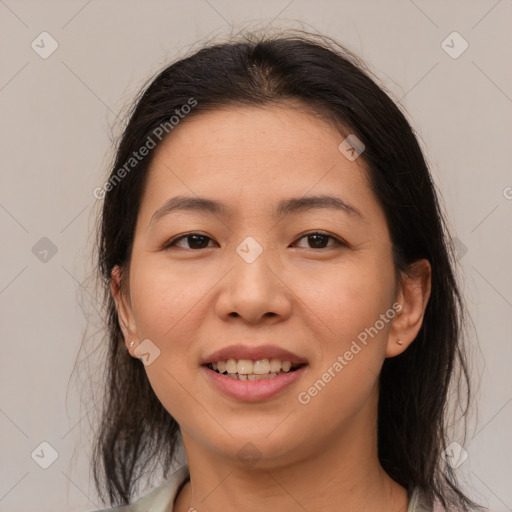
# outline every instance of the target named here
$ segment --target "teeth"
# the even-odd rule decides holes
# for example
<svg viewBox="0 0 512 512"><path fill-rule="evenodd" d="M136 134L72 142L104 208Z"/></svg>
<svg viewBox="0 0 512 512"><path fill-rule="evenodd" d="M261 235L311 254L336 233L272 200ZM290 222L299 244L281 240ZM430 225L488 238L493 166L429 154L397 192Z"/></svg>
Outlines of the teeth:
<svg viewBox="0 0 512 512"><path fill-rule="evenodd" d="M251 360L245 359L242 359L238 360L238 373L240 376L245 375L252 374L253 372L253 361Z"/></svg>
<svg viewBox="0 0 512 512"><path fill-rule="evenodd" d="M235 373L231 373L223 374L236 380L252 380L250 381L259 380L263 380L275 377L282 374L289 373L282 370L278 373L273 373L273 372L262 375L250 374L247 375Z"/></svg>
<svg viewBox="0 0 512 512"><path fill-rule="evenodd" d="M270 372L279 372L281 369L281 365L282 367L281 361L278 359L270 359L269 365L270 367Z"/></svg>
<svg viewBox="0 0 512 512"><path fill-rule="evenodd" d="M275 377L279 374L288 373L292 367L291 361L282 361L273 357L272 359L263 359L254 361L247 359L243 359L237 360L233 359L229 359L225 361L220 361L209 364L210 368L222 374L227 374L229 377L242 380L258 380Z"/></svg>
<svg viewBox="0 0 512 512"><path fill-rule="evenodd" d="M283 361L281 364L281 369L282 367L283 371L288 372L290 370L291 366L291 362L289 361Z"/></svg>
<svg viewBox="0 0 512 512"><path fill-rule="evenodd" d="M236 360L232 359L228 359L226 362L226 370L228 374L233 374L238 372L238 365Z"/></svg>

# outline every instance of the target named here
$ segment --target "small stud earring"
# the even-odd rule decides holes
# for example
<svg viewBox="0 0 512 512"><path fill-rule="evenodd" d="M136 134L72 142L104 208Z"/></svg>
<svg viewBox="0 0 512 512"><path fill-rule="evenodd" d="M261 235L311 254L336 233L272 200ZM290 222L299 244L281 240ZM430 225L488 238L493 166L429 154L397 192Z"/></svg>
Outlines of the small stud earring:
<svg viewBox="0 0 512 512"><path fill-rule="evenodd" d="M135 343L135 341L132 341L129 345L130 348L134 348L133 347Z"/></svg>
<svg viewBox="0 0 512 512"><path fill-rule="evenodd" d="M397 339L397 342L399 345L403 345L403 341L401 339Z"/></svg>

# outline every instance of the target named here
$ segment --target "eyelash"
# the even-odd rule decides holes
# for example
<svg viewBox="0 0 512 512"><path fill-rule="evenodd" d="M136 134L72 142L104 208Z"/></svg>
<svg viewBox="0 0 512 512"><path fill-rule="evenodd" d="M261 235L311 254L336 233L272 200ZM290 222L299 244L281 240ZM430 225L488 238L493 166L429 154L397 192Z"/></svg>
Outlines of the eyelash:
<svg viewBox="0 0 512 512"><path fill-rule="evenodd" d="M316 250L326 250L332 248L336 246L348 246L345 242L327 233L320 231L314 231L305 234L296 240L301 240L310 236L316 235L320 235L334 240L335 244L330 246L319 248L310 248ZM189 237L195 235L212 240L212 238L197 232L190 232L171 239L164 244L162 248L163 250L167 250L173 248L177 242L181 240ZM197 251L201 249L188 249L191 250ZM210 248L206 247L202 249Z"/></svg>

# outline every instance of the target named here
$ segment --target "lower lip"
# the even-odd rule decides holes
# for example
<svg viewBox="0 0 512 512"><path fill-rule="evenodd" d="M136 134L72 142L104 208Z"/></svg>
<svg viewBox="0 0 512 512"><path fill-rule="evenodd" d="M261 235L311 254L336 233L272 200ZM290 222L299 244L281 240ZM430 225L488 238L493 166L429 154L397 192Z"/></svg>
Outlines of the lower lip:
<svg viewBox="0 0 512 512"><path fill-rule="evenodd" d="M285 373L274 377L255 381L247 380L242 380L231 378L212 370L206 366L201 366L201 368L219 391L233 398L240 400L253 402L268 399L278 394L290 386L300 378L306 370L307 364L292 372Z"/></svg>

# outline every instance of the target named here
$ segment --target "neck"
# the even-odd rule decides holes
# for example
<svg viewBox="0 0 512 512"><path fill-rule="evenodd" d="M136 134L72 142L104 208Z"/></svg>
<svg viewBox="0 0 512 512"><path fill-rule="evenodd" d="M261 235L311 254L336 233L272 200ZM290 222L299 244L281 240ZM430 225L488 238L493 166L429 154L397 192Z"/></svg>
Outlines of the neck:
<svg viewBox="0 0 512 512"><path fill-rule="evenodd" d="M380 465L377 453L376 428L370 429L367 425L376 425L365 417L363 422L344 435L338 433L331 439L322 438L323 447L314 444L301 450L307 454L281 464L261 459L249 468L239 461L213 454L196 444L186 433L182 432L190 473L190 482L185 485L175 502L174 508L175 512L183 512L194 509L200 512L232 512L242 510L249 512L258 512L262 509L277 510L285 512L319 512L327 510L349 512L361 512L369 510L376 512L406 512L408 507L407 491L389 477Z"/></svg>

